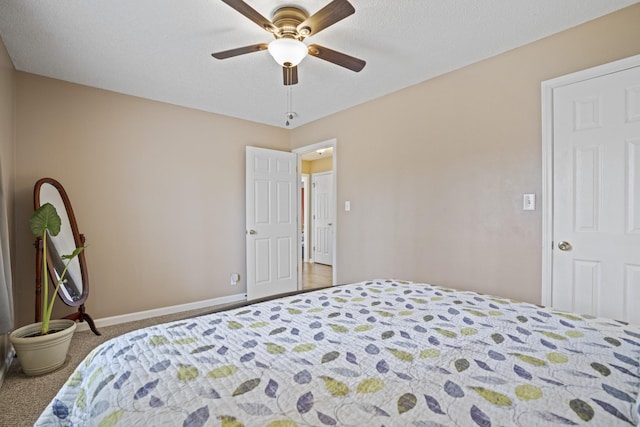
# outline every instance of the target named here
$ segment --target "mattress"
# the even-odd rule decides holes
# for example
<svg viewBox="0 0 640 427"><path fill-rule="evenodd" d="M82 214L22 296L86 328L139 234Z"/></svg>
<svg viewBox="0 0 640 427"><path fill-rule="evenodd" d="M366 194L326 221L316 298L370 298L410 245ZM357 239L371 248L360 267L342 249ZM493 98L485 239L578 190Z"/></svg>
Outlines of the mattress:
<svg viewBox="0 0 640 427"><path fill-rule="evenodd" d="M107 341L91 352L75 371L36 422L37 426L132 426L136 425L231 426L526 426L555 425L626 426L640 424L640 328L620 322L561 312L531 304L418 283L381 280L351 284L267 301L199 317L145 328Z"/></svg>

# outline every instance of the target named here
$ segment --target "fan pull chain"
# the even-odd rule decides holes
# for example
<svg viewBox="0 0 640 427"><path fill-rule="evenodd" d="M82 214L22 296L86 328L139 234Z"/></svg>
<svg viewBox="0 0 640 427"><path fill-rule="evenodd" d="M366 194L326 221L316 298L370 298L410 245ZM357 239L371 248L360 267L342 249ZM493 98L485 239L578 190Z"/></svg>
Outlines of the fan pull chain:
<svg viewBox="0 0 640 427"><path fill-rule="evenodd" d="M288 126L290 125L290 120L294 119L292 108L292 87L290 86L285 87L286 93L286 103L287 101L286 110L286 115L287 121L286 119L285 125Z"/></svg>

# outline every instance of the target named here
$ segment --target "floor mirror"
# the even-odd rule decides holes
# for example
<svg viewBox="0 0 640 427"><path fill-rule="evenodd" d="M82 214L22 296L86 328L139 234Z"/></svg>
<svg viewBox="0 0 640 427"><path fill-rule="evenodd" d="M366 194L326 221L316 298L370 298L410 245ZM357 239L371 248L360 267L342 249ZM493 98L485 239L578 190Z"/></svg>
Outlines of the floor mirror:
<svg viewBox="0 0 640 427"><path fill-rule="evenodd" d="M70 254L78 247L85 245L85 236L79 233L77 222L68 196L62 185L53 178L42 178L35 183L34 190L34 208L38 209L43 204L50 203L55 207L61 219L60 233L56 236L47 235L47 242L48 254L47 265L51 282L55 284L64 268L63 254ZM89 284L85 252L83 250L70 264L64 280L58 291L58 297L67 305L71 307L77 307L77 311L64 318L82 322L86 321L90 328L96 335L100 335L92 318L85 311L85 303L89 295ZM42 267L43 245L42 238L38 237L35 242L36 252L36 322L40 322L42 298Z"/></svg>

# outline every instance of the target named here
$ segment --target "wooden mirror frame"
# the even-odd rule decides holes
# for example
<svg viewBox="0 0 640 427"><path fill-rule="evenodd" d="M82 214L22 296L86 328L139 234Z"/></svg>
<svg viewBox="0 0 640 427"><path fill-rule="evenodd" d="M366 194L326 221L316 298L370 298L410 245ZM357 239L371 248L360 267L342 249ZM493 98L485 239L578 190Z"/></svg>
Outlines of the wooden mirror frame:
<svg viewBox="0 0 640 427"><path fill-rule="evenodd" d="M67 305L73 307L78 307L78 311L64 318L82 322L86 320L91 330L97 335L101 335L96 328L94 321L85 311L84 304L89 296L89 283L85 255L83 250L77 257L79 265L82 284L82 292L79 298L75 300L69 299L61 287L58 291L58 297ZM50 178L43 178L38 180L34 186L34 209L38 209L41 206L40 201L40 195L41 189L44 184L48 184L54 187L58 192L63 202L69 222L74 242L76 247L84 246L85 242L85 236L79 232L75 216L68 196L62 185L54 179ZM42 303L42 266L43 246L42 237L37 237L35 242L36 254L36 303L35 318L36 322L41 321ZM56 264L52 258L51 251L48 251L48 256L47 260L49 276L51 282L54 287L57 282L55 275Z"/></svg>

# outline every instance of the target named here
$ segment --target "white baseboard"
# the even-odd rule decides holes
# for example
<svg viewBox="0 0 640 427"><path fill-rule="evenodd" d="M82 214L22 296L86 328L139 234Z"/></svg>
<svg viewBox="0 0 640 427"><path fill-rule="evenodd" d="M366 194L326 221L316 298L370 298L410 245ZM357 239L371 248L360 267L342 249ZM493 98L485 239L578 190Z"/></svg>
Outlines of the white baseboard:
<svg viewBox="0 0 640 427"><path fill-rule="evenodd" d="M246 293L233 295L178 305L115 316L98 319L94 319L97 328L120 324L135 321L186 311L200 309L213 306L243 301L247 299ZM89 330L89 325L85 322L78 322L76 331L82 331Z"/></svg>

